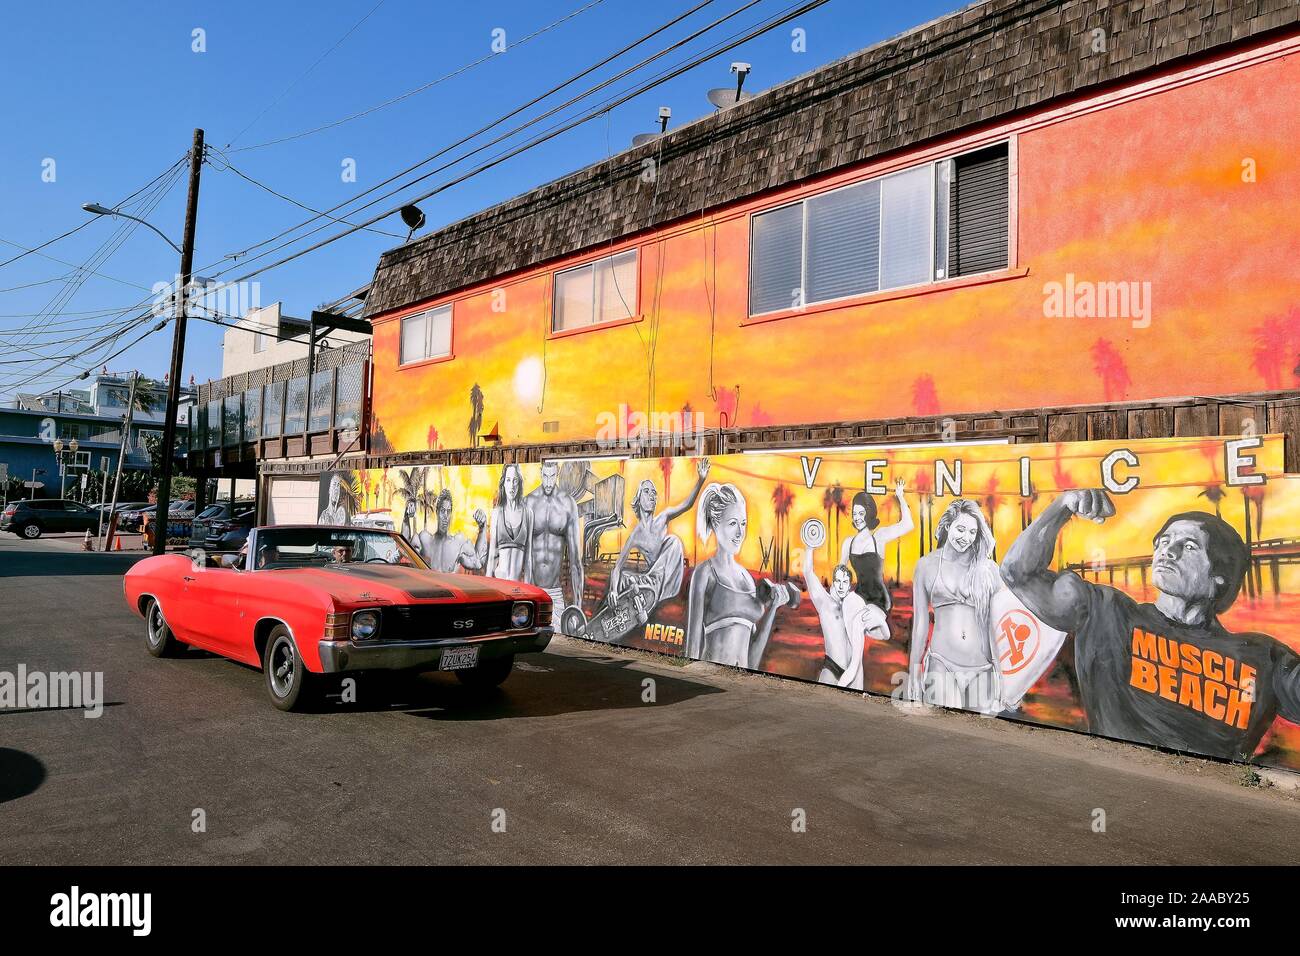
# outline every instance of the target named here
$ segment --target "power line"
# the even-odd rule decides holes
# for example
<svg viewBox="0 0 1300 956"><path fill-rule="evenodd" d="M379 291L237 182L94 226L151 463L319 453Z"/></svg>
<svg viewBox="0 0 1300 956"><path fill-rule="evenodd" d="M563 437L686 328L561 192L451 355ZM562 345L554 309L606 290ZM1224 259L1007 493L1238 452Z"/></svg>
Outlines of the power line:
<svg viewBox="0 0 1300 956"><path fill-rule="evenodd" d="M69 302L85 282L92 262L97 266L108 260L121 246L140 223L134 219L124 218L105 241L101 244L81 266L75 268L64 288L53 297L37 319L16 330L20 334L27 333L24 343L31 342L56 315L61 307ZM145 219L161 202L179 177L179 167L166 179L157 183L139 203L140 218ZM38 354L28 347L21 350ZM12 342L10 348L18 347ZM126 207L128 203L123 203L119 206Z"/></svg>
<svg viewBox="0 0 1300 956"><path fill-rule="evenodd" d="M88 219L71 229L34 247L28 247L12 242L7 243L25 251L0 263L0 268L17 261L30 254L36 253L40 250L74 234L89 225L93 220ZM183 163L185 157L182 157L152 180L118 203L120 207L152 186Z"/></svg>
<svg viewBox="0 0 1300 956"><path fill-rule="evenodd" d="M232 164L222 149L215 150L221 154L221 164L220 168L209 160L209 164L220 171L231 171L241 178L271 194L318 217L328 218L334 222L347 225L353 224L346 219L330 216L327 212L323 212L290 197L255 179ZM404 241L406 237L401 234L378 229L368 228L367 231Z"/></svg>
<svg viewBox="0 0 1300 956"><path fill-rule="evenodd" d="M485 55L431 81L374 106L328 123L262 143L234 149L230 152L240 152L263 148L306 137L356 120L391 106L465 73L500 55L494 52ZM507 49L512 50L560 26L570 20L604 2L604 0L592 0L583 6L510 44Z"/></svg>
<svg viewBox="0 0 1300 956"><path fill-rule="evenodd" d="M477 137L524 111L675 25L706 6L710 5L715 0L702 0L688 10L582 71L572 76L545 92L442 149L325 211L333 213L390 184ZM255 249L276 241L310 224L320 217L314 216L269 238L226 255L224 259L240 258ZM218 264L214 262L203 268L207 269ZM398 188L395 192L408 187L404 186ZM318 229L307 234L314 234Z"/></svg>
<svg viewBox="0 0 1300 956"><path fill-rule="evenodd" d="M282 90L280 94L243 128L226 144L226 148L230 148L243 134L254 125L287 95L294 87L311 73L327 58L354 32L382 6L385 0L379 0L366 14L351 27L328 49L301 74Z"/></svg>
<svg viewBox="0 0 1300 956"><path fill-rule="evenodd" d="M748 41L824 4L830 0L808 0L766 24L760 25L733 42L694 58L620 97L554 129L522 144L421 195L407 200L403 205L421 202L476 175L586 122L697 66L701 63ZM357 225L271 263L236 277L230 282L240 282L294 260L383 219L399 210L401 206L390 209ZM276 250L270 250L254 258L259 258ZM233 266L217 275L235 270Z"/></svg>

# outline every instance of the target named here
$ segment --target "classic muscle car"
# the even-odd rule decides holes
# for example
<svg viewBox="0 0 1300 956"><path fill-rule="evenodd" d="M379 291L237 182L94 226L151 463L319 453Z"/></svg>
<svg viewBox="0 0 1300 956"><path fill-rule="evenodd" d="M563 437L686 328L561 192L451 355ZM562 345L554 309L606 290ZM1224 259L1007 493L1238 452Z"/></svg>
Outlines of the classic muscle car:
<svg viewBox="0 0 1300 956"><path fill-rule="evenodd" d="M519 582L431 571L401 534L368 528L305 525L254 527L239 555L175 553L148 558L135 564L123 577L126 601L145 621L146 650L157 658L173 653L179 641L262 669L271 702L281 710L304 709L318 696L321 675L367 670L448 670L469 686L493 687L504 681L512 669L515 654L544 650L552 635L552 602L544 590Z"/></svg>

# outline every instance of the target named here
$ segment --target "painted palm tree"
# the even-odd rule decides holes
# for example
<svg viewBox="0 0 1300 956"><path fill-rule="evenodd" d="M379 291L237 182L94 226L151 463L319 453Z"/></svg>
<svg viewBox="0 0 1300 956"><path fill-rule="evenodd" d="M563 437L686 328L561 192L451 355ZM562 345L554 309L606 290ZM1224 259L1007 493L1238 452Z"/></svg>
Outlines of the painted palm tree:
<svg viewBox="0 0 1300 956"><path fill-rule="evenodd" d="M351 477L340 481L340 502L343 506L347 515L352 516L365 509L363 505L367 498L363 481L366 471L352 472Z"/></svg>
<svg viewBox="0 0 1300 956"><path fill-rule="evenodd" d="M419 509L424 483L424 469L417 466L398 470L398 482L394 491L394 496L399 500L401 508L404 512L407 505L413 502ZM403 520L403 530L405 531L405 520ZM411 533L416 529L410 528Z"/></svg>
<svg viewBox="0 0 1300 956"><path fill-rule="evenodd" d="M1221 484L1208 484L1205 489L1199 493L1198 497L1205 497L1214 507L1216 516L1222 519L1222 502L1227 496Z"/></svg>
<svg viewBox="0 0 1300 956"><path fill-rule="evenodd" d="M838 554L840 547L840 518L848 514L848 505L842 485L838 481L830 488L833 505L835 536L832 554Z"/></svg>
<svg viewBox="0 0 1300 956"><path fill-rule="evenodd" d="M666 503L671 497L671 490L670 486L673 461L671 457L659 458L659 465L663 479L664 486L663 493L663 499Z"/></svg>
<svg viewBox="0 0 1300 956"><path fill-rule="evenodd" d="M484 396L479 386L476 382L471 388L469 397L471 408L471 414L468 429L470 441L470 447L477 447L478 434L482 424L484 409Z"/></svg>
<svg viewBox="0 0 1300 956"><path fill-rule="evenodd" d="M773 574L775 578L782 579L785 575L785 570L783 557L786 549L786 529L788 514L793 501L793 495L788 486L780 482L775 488L772 495L772 501L777 522L776 546L773 564Z"/></svg>

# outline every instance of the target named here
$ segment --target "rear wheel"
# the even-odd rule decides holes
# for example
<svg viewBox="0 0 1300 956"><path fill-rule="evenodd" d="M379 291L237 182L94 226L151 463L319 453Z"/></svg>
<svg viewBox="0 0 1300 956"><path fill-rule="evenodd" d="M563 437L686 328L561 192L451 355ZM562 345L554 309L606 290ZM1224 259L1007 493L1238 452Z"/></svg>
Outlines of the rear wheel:
<svg viewBox="0 0 1300 956"><path fill-rule="evenodd" d="M308 709L315 698L316 683L315 676L308 671L300 656L288 628L277 624L268 637L263 656L263 669L268 693L274 706L283 711L300 711Z"/></svg>
<svg viewBox="0 0 1300 956"><path fill-rule="evenodd" d="M457 677L465 686L477 689L489 689L497 687L508 678L512 670L514 662L514 655L507 656L487 661L472 669L454 671Z"/></svg>
<svg viewBox="0 0 1300 956"><path fill-rule="evenodd" d="M42 529L37 523L29 523L22 527L20 533L26 539L32 540L40 538L42 534Z"/></svg>
<svg viewBox="0 0 1300 956"><path fill-rule="evenodd" d="M146 632L146 644L148 652L155 657L167 657L175 653L177 644L164 618L159 604L155 599L149 598L145 608Z"/></svg>

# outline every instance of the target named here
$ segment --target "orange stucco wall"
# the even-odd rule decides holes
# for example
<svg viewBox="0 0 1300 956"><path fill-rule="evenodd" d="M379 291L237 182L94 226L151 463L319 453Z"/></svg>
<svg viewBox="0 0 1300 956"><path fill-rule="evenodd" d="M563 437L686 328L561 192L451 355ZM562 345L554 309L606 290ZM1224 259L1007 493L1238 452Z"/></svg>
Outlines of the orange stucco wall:
<svg viewBox="0 0 1300 956"><path fill-rule="evenodd" d="M748 214L812 191L942 155L932 149L723 210L607 249L640 248L639 321L560 337L549 336L551 275L558 264L439 300L454 301L453 359L398 369L398 312L375 321L374 421L396 451L468 446L472 388L482 391L481 434L497 425L505 443L591 438L622 405L633 411L702 411L709 426L818 422L1296 387L1300 337L1300 117L1293 92L1300 87L1300 41L1175 74L944 144L950 153L1000 137L1012 139L1012 266L993 280L859 301L759 323L747 318ZM1045 283L1065 281L1068 272L1081 281L1150 283L1150 325L1135 328L1133 318L1065 318L1045 315Z"/></svg>

